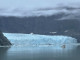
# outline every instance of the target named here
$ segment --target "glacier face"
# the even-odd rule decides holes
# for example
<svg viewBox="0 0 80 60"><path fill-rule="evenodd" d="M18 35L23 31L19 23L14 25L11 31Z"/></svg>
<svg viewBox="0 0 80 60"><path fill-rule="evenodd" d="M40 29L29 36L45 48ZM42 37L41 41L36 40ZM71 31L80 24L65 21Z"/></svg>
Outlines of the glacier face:
<svg viewBox="0 0 80 60"><path fill-rule="evenodd" d="M68 44L77 43L77 39L71 37L65 36L53 36L45 35L31 34L27 34L13 33L4 33L4 34L11 42L12 43L17 46L18 45L25 45L23 46L30 45L53 45L64 44Z"/></svg>

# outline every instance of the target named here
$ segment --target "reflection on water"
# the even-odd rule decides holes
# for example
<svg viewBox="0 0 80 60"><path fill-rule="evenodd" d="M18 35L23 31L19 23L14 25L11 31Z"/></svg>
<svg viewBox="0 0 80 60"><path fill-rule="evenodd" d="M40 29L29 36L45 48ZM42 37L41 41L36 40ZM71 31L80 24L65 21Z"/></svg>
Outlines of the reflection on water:
<svg viewBox="0 0 80 60"><path fill-rule="evenodd" d="M10 47L0 47L0 60L6 60L7 58L7 52L9 48Z"/></svg>
<svg viewBox="0 0 80 60"><path fill-rule="evenodd" d="M40 35L36 35L32 34L34 35L30 34L18 34L7 33L3 34L11 41L11 43L15 44L9 49L8 50L0 48L1 49L0 52L2 51L4 53L0 53L1 56L7 60L80 60L80 59L79 55L80 57L80 51L79 53L80 49L79 47L76 47L79 45L71 45L74 44L72 43L77 44L77 40L74 38L66 36L50 36ZM66 46L64 45L59 45L62 44L66 44ZM58 45L55 45L56 44ZM1 60L1 57L0 59Z"/></svg>
<svg viewBox="0 0 80 60"><path fill-rule="evenodd" d="M7 48L0 48L0 58L1 56L0 60L2 59L3 60L3 59L6 60L80 60L80 46L70 45L68 46L67 46L64 48L63 48L60 46L23 46L25 47L21 46L14 46L9 49Z"/></svg>

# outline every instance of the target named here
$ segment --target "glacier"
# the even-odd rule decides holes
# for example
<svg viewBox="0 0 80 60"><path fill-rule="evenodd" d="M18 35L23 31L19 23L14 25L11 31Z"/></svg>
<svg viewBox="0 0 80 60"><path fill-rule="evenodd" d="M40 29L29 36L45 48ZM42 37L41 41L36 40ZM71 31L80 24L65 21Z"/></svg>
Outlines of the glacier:
<svg viewBox="0 0 80 60"><path fill-rule="evenodd" d="M64 44L73 44L77 43L77 39L67 36L57 35L54 36L46 35L32 34L27 34L13 33L3 33L5 37L6 36L11 42L12 43L17 46L18 44L18 46L21 45L25 45L23 46L30 45L58 45L61 44L59 45Z"/></svg>

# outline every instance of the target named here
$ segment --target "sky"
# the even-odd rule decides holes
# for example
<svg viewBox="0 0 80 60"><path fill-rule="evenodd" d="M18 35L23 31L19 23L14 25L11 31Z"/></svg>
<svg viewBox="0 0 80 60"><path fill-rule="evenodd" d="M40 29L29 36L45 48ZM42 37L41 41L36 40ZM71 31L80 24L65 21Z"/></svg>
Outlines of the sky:
<svg viewBox="0 0 80 60"><path fill-rule="evenodd" d="M71 0L0 0L0 8L10 8L8 7L12 8L10 7L15 8L13 7L17 8L21 8L19 7L23 8L24 8L24 7L29 9L38 8L51 7L56 7L57 4L57 6L64 5L76 5L77 3L77 6L80 2L80 0L73 0L75 1Z"/></svg>
<svg viewBox="0 0 80 60"><path fill-rule="evenodd" d="M73 7L79 7L80 6L80 0L0 0L0 15L12 15L13 14L13 15L23 15L25 13L26 16L26 13L27 13L27 15L31 15L31 14L34 14L34 12L32 12L32 10L36 10L36 9L44 9L44 8L56 8L56 7L62 7L62 6L73 6ZM40 14L43 13L44 14L45 13L46 14L46 12L44 12L44 13L39 11L38 12L35 12L35 15L36 13ZM28 13L27 12L30 12L31 11L31 14ZM51 11L48 11L48 12L51 12ZM55 13L56 11L54 11ZM53 12L53 11L52 12ZM25 12L26 12L26 13ZM14 13L15 13L15 14Z"/></svg>

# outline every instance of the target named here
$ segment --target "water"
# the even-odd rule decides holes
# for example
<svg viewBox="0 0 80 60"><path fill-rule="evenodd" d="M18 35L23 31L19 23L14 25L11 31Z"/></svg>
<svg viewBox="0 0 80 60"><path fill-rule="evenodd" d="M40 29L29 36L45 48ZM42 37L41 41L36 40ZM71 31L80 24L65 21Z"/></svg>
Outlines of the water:
<svg viewBox="0 0 80 60"><path fill-rule="evenodd" d="M36 46L24 46L26 47L18 46L17 48L17 46L9 48L7 47L1 47L0 50L0 60L80 60L80 46L74 47L76 46L72 45L75 46L69 49L59 47L61 48L57 49L59 48L55 48L55 46L46 46L42 47L38 46L40 47Z"/></svg>
<svg viewBox="0 0 80 60"><path fill-rule="evenodd" d="M80 60L80 44L76 42L78 41L74 38L62 36L54 37L53 39L53 36L45 36L35 35L37 36L32 35L18 34L20 35L16 34L4 34L14 45L10 47L0 47L0 60ZM57 43L55 44L49 44L51 43ZM51 40L53 41L48 41ZM33 42L35 43L30 43ZM64 45L65 43L65 47ZM55 39L57 40L54 40ZM35 41L37 42L34 42ZM57 42L54 42L55 41Z"/></svg>

